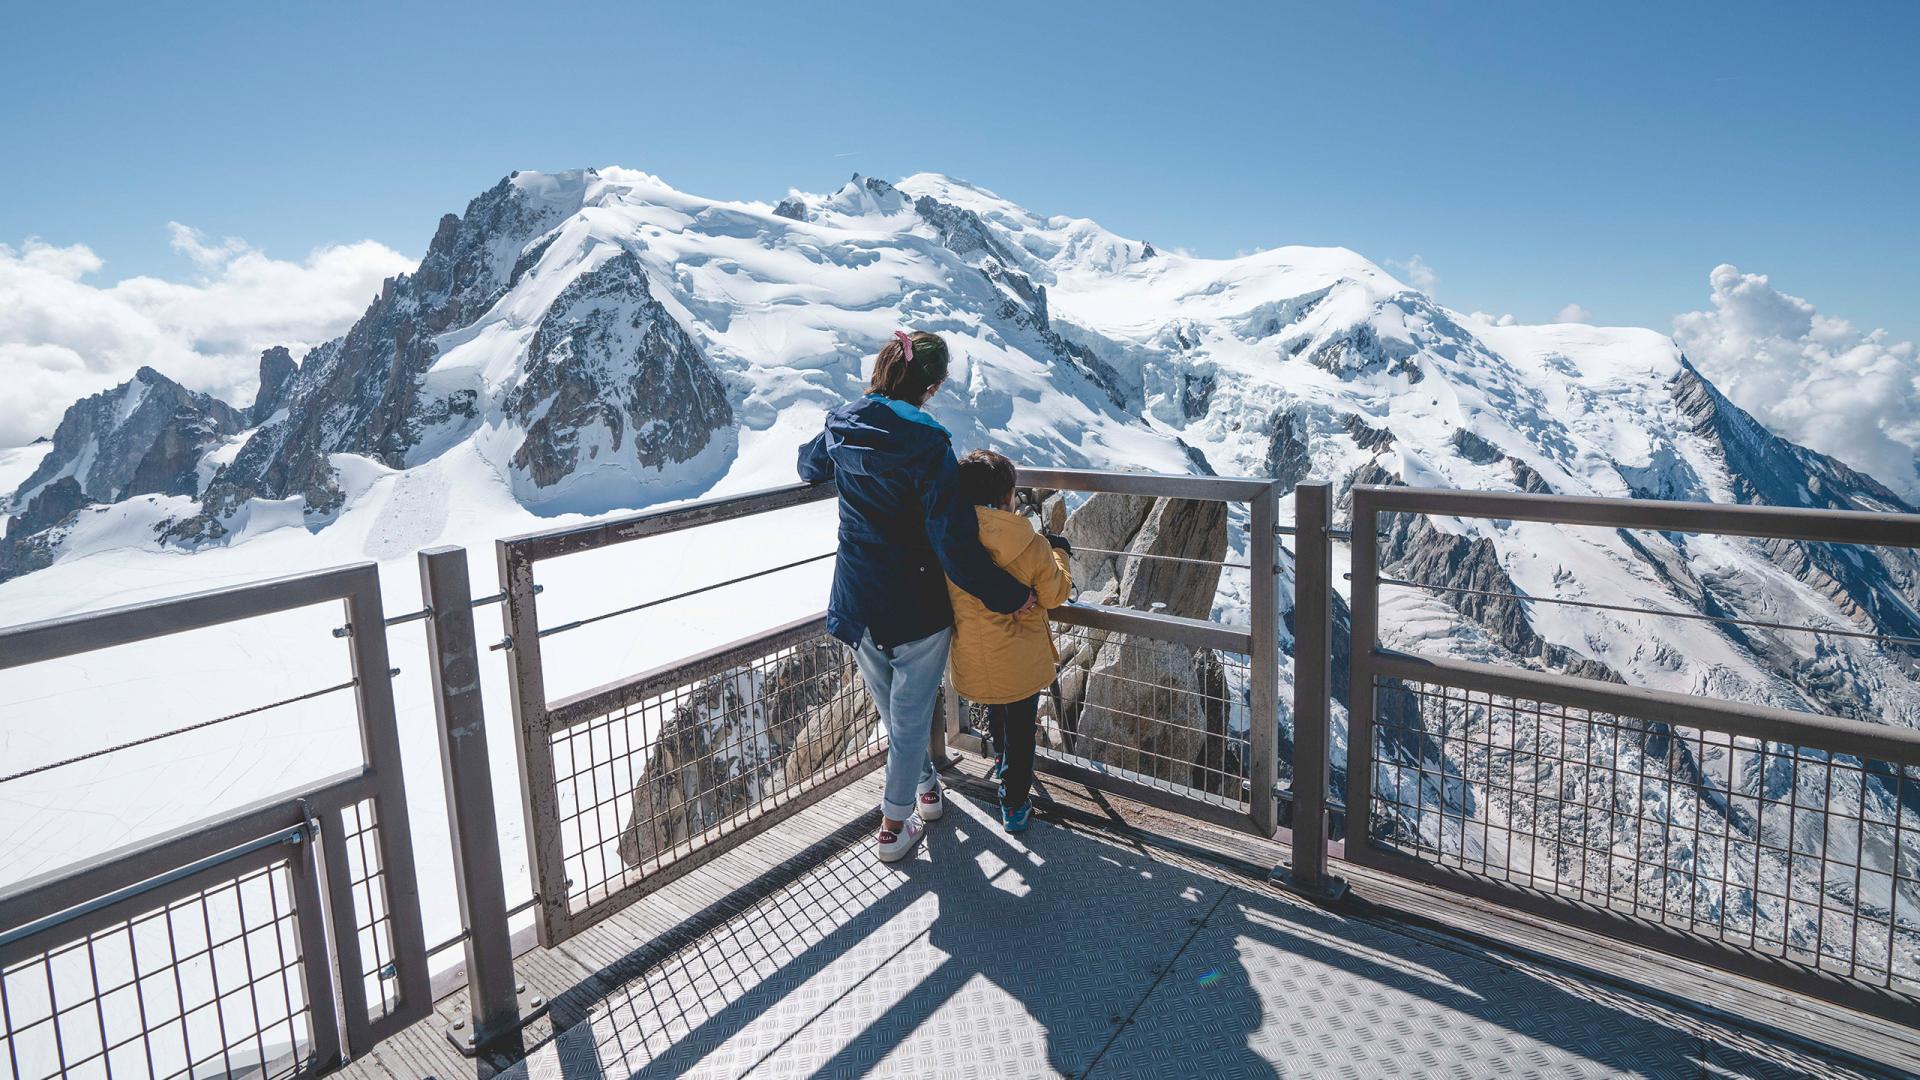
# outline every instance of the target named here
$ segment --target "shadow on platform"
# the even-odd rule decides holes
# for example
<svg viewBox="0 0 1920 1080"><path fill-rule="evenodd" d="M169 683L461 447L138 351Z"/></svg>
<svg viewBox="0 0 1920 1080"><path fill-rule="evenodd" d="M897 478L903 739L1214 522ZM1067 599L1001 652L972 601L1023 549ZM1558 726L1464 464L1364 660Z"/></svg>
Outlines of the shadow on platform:
<svg viewBox="0 0 1920 1080"><path fill-rule="evenodd" d="M556 1037L513 1071L535 1077L973 1075L1278 1077L1327 1075L1786 1076L1800 1073L1627 1010L1597 996L1374 921L1350 919L1158 861L1146 853L1044 823L1008 837L983 805L956 796L913 860L883 867L866 845L874 814L851 821L553 1003Z"/></svg>

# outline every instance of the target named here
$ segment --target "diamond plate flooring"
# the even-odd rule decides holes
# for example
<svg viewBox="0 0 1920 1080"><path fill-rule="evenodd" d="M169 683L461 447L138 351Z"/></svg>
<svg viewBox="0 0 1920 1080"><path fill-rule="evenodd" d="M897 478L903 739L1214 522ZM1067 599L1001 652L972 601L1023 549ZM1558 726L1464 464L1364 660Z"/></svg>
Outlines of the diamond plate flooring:
<svg viewBox="0 0 1920 1080"><path fill-rule="evenodd" d="M838 812L848 822L753 897L717 885L714 898L735 897L714 919L638 949L554 1016L563 1031L504 1076L572 1078L650 1076L1228 1077L1529 1076L1765 1077L1807 1075L1788 1055L1765 1056L1668 1024L1573 979L1540 977L1374 921L1350 919L1156 858L1148 852L1041 822L1021 837L1004 835L986 807L957 796L913 859L888 867L875 862L865 841L871 822L842 799L809 812ZM771 833L731 856L764 869L793 854ZM1803 1060L1820 1074L1850 1075Z"/></svg>

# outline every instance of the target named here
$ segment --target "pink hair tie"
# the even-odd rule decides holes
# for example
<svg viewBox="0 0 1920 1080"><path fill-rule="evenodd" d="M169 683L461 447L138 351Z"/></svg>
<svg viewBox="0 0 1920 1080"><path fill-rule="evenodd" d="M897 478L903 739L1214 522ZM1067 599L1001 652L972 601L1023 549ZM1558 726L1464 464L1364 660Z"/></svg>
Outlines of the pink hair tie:
<svg viewBox="0 0 1920 1080"><path fill-rule="evenodd" d="M906 331L896 330L893 336L898 340L902 347L904 359L910 362L913 358L913 345L911 337Z"/></svg>

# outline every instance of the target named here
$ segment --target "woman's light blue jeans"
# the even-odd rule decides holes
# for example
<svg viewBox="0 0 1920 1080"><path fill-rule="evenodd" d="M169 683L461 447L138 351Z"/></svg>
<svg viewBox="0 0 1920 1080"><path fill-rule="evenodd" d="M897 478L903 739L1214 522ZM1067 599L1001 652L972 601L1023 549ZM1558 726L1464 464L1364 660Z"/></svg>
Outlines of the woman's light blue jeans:
<svg viewBox="0 0 1920 1080"><path fill-rule="evenodd" d="M952 631L950 627L923 638L884 649L875 645L869 632L863 634L854 656L876 706L889 739L882 810L886 818L903 821L917 810L917 785L936 774L929 752L934 706L948 660Z"/></svg>

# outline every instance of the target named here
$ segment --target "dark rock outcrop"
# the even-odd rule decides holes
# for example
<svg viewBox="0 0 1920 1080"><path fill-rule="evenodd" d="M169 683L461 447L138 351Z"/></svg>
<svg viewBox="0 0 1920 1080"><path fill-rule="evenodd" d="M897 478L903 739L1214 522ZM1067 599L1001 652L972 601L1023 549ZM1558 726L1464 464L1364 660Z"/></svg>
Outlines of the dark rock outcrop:
<svg viewBox="0 0 1920 1080"><path fill-rule="evenodd" d="M1416 350L1407 343L1381 339L1370 322L1360 322L1323 342L1309 353L1307 358L1310 363L1334 374L1345 377L1384 369L1388 374L1405 376L1410 382L1419 382L1425 375L1418 363Z"/></svg>
<svg viewBox="0 0 1920 1080"><path fill-rule="evenodd" d="M1190 421L1203 417L1207 412L1217 385L1216 376L1211 372L1188 372L1182 372L1180 399L1182 415Z"/></svg>
<svg viewBox="0 0 1920 1080"><path fill-rule="evenodd" d="M51 565L67 530L83 509L92 504L73 477L65 475L41 488L20 513L8 520L4 536L0 536L0 582Z"/></svg>
<svg viewBox="0 0 1920 1080"><path fill-rule="evenodd" d="M270 418L288 403L297 367L289 351L284 346L276 346L261 353L259 368L259 388L254 401L247 411L247 421L250 426L257 426Z"/></svg>
<svg viewBox="0 0 1920 1080"><path fill-rule="evenodd" d="M565 200L527 193L510 176L471 202L463 216L444 215L417 271L389 279L365 313L345 335L309 352L287 391L287 418L261 428L209 485L200 515L169 528L169 538L187 541L213 539L225 533L220 522L249 498L303 496L309 515L330 516L345 501L328 458L332 453L354 453L399 468L426 426L476 416L470 394L439 401L421 401L421 380L438 355L432 338L447 329L467 325L491 307L544 249L535 242L578 208Z"/></svg>
<svg viewBox="0 0 1920 1080"><path fill-rule="evenodd" d="M631 439L638 464L659 470L689 460L734 423L734 415L719 375L668 311L652 296L643 267L630 252L623 252L575 280L554 300L529 344L524 378L504 402L507 413L525 425L526 436L511 461L540 487L552 486L584 464L583 453L599 453L600 443L582 448L582 437L603 429L616 453Z"/></svg>
<svg viewBox="0 0 1920 1080"><path fill-rule="evenodd" d="M1345 429L1360 449L1376 452L1393 447L1395 440L1393 434L1387 429L1373 427L1357 414L1348 414L1343 421Z"/></svg>
<svg viewBox="0 0 1920 1080"><path fill-rule="evenodd" d="M1499 448L1474 432L1464 428L1456 428L1450 438L1450 442L1460 456L1477 465L1490 465L1505 456Z"/></svg>
<svg viewBox="0 0 1920 1080"><path fill-rule="evenodd" d="M1228 685L1220 658L1211 651L1087 631L1062 636L1058 700L1045 703L1043 719L1070 749L1116 767L1218 792L1239 769L1227 728ZM1101 494L1093 497L1067 520L1066 534L1075 544L1075 582L1108 603L1191 618L1206 618L1211 612L1228 540L1225 503ZM1132 558L1080 550L1082 546L1129 552Z"/></svg>
<svg viewBox="0 0 1920 1080"><path fill-rule="evenodd" d="M23 509L45 486L62 477L71 477L88 500L107 503L142 494L189 495L197 493L197 469L204 453L244 427L244 415L219 399L187 389L149 367L141 367L131 381L70 405L56 430L52 449L13 497L12 506Z"/></svg>
<svg viewBox="0 0 1920 1080"><path fill-rule="evenodd" d="M732 669L702 680L672 712L645 757L644 770L633 792L630 811L616 845L623 864L635 868L778 792L798 784L831 765L871 736L878 718L848 650L838 642L822 641L804 645L770 668L751 666Z"/></svg>
<svg viewBox="0 0 1920 1080"><path fill-rule="evenodd" d="M1310 445L1305 415L1297 410L1290 409L1279 412L1271 419L1271 432L1264 462L1265 475L1290 488L1305 480L1311 467Z"/></svg>

